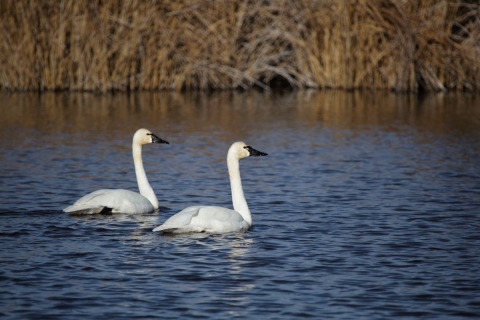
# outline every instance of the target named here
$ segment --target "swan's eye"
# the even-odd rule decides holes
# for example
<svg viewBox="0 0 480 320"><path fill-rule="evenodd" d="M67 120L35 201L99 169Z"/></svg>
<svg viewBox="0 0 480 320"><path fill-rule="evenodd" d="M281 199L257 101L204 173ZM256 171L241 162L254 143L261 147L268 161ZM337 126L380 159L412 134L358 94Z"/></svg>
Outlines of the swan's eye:
<svg viewBox="0 0 480 320"><path fill-rule="evenodd" d="M250 148L250 146L245 146L242 148L249 150Z"/></svg>
<svg viewBox="0 0 480 320"><path fill-rule="evenodd" d="M146 135L154 135L151 133L146 133Z"/></svg>

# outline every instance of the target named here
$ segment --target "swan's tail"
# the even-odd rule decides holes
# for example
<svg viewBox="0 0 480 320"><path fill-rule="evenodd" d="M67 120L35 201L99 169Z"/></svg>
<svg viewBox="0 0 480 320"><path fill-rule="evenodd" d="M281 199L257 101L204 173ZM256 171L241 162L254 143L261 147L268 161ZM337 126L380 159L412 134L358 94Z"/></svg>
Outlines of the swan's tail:
<svg viewBox="0 0 480 320"><path fill-rule="evenodd" d="M95 214L106 213L111 212L112 209L104 206L81 205L80 205L73 205L67 207L63 209L63 211L68 213L78 215L91 214Z"/></svg>
<svg viewBox="0 0 480 320"><path fill-rule="evenodd" d="M195 226L191 226L175 227L170 225L166 225L164 224L153 229L153 232L158 232L175 234L194 233L198 233L207 232L206 228Z"/></svg>
<svg viewBox="0 0 480 320"><path fill-rule="evenodd" d="M153 232L158 232L173 233L178 229L177 227L173 227L162 225L153 229Z"/></svg>

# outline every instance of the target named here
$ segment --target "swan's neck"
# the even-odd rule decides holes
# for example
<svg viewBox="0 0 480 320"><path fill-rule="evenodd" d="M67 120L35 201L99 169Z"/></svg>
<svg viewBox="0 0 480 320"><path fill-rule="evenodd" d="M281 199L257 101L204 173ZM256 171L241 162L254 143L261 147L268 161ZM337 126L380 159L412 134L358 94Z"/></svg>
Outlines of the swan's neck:
<svg viewBox="0 0 480 320"><path fill-rule="evenodd" d="M227 161L228 169L230 180L232 196L233 206L235 211L241 214L245 221L251 226L252 222L251 214L246 201L243 190L242 185L240 174L239 165L239 160L235 158L227 157Z"/></svg>
<svg viewBox="0 0 480 320"><path fill-rule="evenodd" d="M152 204L155 209L158 209L158 200L152 188L149 183L143 166L142 153L142 146L134 142L132 146L132 150L135 168L135 171L140 194L147 198Z"/></svg>

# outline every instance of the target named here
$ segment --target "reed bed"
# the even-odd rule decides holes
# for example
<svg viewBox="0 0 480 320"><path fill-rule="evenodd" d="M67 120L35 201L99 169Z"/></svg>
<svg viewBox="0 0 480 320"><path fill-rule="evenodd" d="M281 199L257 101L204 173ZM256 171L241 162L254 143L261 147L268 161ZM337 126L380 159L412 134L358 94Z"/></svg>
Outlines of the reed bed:
<svg viewBox="0 0 480 320"><path fill-rule="evenodd" d="M456 90L478 91L480 87L480 11L478 1L432 0L405 1L399 0L278 0L274 1L238 0L209 1L205 0L117 1L61 0L57 1L1 0L0 5L0 27L2 34L0 45L0 88L6 90L46 91L51 90L100 91L226 89L259 87L268 90L275 88L387 89L397 91L437 91Z"/></svg>

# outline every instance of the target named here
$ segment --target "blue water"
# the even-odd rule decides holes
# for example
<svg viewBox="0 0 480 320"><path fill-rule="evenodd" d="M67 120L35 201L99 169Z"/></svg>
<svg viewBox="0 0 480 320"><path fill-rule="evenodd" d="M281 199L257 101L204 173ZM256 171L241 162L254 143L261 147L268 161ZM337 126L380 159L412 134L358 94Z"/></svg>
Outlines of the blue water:
<svg viewBox="0 0 480 320"><path fill-rule="evenodd" d="M450 96L423 97L383 94L293 92L281 95L264 95L260 93L152 94L99 96L84 94L2 95L0 138L0 319L166 318L231 319L297 319L301 318L350 319L477 319L480 314L480 108L478 97ZM270 156L241 160L243 187L253 216L254 228L242 234L164 236L150 231L184 207L195 204L208 204L232 207L225 159L229 144L240 139ZM101 188L137 189L130 150L132 134L138 127L146 127L171 144L144 146L144 162L148 176L160 202L160 212L146 215L122 215L70 216L60 210L85 194Z"/></svg>

